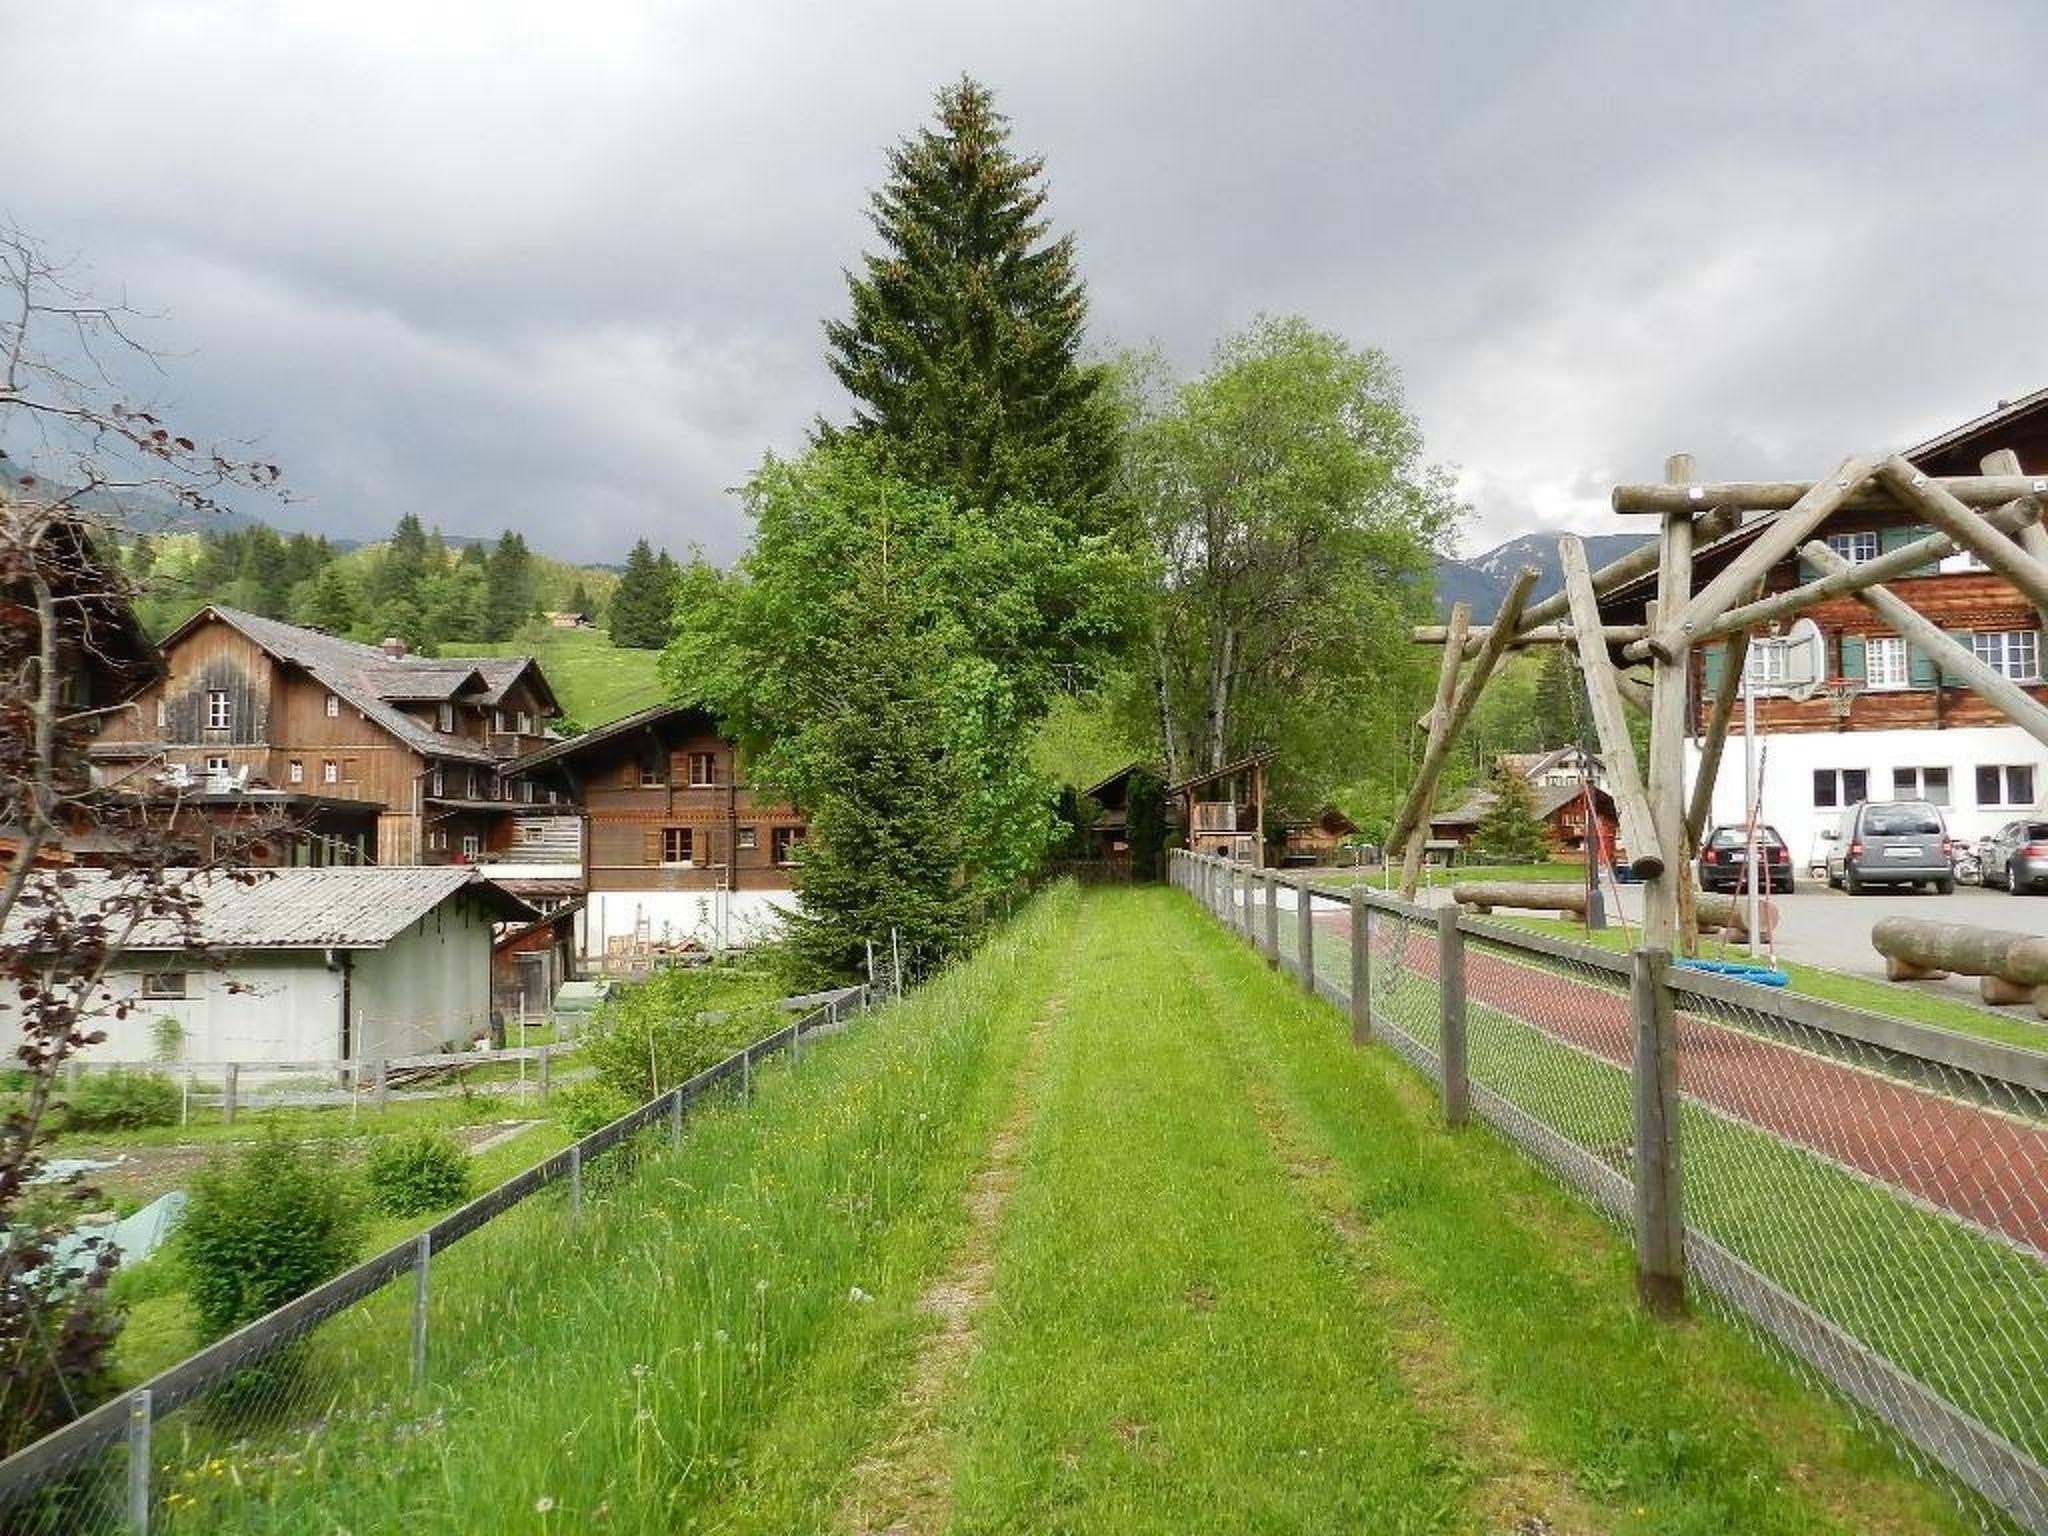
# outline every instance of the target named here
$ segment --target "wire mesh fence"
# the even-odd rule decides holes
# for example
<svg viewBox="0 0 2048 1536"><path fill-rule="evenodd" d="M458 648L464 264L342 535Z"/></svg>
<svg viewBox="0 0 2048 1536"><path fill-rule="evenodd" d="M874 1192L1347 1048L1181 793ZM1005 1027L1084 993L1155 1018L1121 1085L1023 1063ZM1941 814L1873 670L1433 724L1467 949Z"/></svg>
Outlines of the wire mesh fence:
<svg viewBox="0 0 2048 1536"><path fill-rule="evenodd" d="M1645 1190L1665 1188L1683 1215L1683 1271L1690 1296L1756 1335L1773 1353L1853 1405L1916 1468L1945 1482L1986 1529L2048 1529L2048 1056L1680 968L1667 971L1586 945L1372 892L1364 895L1370 1032L1444 1088L1447 1111L1477 1113L1636 1239L1642 1268ZM1320 993L1348 1006L1353 971L1351 892L1280 876L1278 931L1252 940L1291 970L1307 948ZM1675 1155L1639 1127L1646 1015L1661 999L1669 1017L1677 1122ZM1182 856L1174 874L1186 889L1208 890L1208 861Z"/></svg>
<svg viewBox="0 0 2048 1536"><path fill-rule="evenodd" d="M427 1230L371 1258L0 1463L0 1532L53 1536L147 1532L297 1532L321 1527L319 1488L346 1465L356 1485L382 1486L391 1501L375 1528L402 1529L419 1481L376 1476L403 1447L428 1446L448 1429L444 1408L485 1376L546 1383L548 1351L577 1316L572 1278L604 1263L601 1245L619 1236L585 1212L630 1188L637 1165L652 1149L681 1139L688 1115L712 1102L747 1098L757 1066L780 1055L799 1063L808 1040L867 1010L871 994L865 986L814 996L792 1022L448 1215ZM464 1434L491 1432L465 1421Z"/></svg>

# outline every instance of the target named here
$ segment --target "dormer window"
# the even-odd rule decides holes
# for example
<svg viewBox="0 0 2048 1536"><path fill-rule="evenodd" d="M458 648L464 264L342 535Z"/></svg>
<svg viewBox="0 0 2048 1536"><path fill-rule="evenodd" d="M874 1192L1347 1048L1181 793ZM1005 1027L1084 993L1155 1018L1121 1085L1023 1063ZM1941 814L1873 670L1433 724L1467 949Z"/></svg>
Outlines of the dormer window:
<svg viewBox="0 0 2048 1536"><path fill-rule="evenodd" d="M454 731L455 715L455 709L453 703L444 701L437 706L437 729L441 732L446 733Z"/></svg>

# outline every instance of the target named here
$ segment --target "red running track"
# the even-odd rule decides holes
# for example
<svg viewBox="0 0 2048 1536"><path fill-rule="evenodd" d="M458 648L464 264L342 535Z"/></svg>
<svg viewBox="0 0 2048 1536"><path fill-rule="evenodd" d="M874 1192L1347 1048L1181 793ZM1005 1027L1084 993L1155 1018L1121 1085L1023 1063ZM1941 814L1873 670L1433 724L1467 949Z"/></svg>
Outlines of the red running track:
<svg viewBox="0 0 2048 1536"><path fill-rule="evenodd" d="M1676 1046L1681 1092L1709 1106L2048 1255L2048 1133L2013 1119L1720 1025L1688 1012L1678 1015ZM1520 964L1476 945L1466 948L1467 997L1626 1070L1632 1056L1627 996L1539 966ZM1403 947L1406 967L1434 978L1438 959L1435 934L1411 927ZM1343 935L1348 919L1342 914L1317 919L1320 926Z"/></svg>

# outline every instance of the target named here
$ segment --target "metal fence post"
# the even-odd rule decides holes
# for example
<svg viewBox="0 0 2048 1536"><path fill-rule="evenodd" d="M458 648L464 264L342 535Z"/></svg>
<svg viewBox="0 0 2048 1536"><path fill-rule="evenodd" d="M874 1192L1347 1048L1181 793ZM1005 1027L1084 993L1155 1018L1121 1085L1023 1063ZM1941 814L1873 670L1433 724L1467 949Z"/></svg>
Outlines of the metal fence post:
<svg viewBox="0 0 2048 1536"><path fill-rule="evenodd" d="M1279 935L1278 883L1276 874L1269 870L1264 873L1262 881L1265 901L1265 921L1264 952L1269 965L1277 968L1280 962Z"/></svg>
<svg viewBox="0 0 2048 1536"><path fill-rule="evenodd" d="M1455 1127L1466 1125L1469 1112L1469 1087L1466 1030L1466 980L1464 936L1460 924L1464 909L1454 901L1438 908L1440 1010L1440 1062L1442 1074L1442 1101L1446 1124Z"/></svg>
<svg viewBox="0 0 2048 1536"><path fill-rule="evenodd" d="M683 1135L683 1111L684 1107L682 1090L678 1088L672 1091L669 1112L671 1141L673 1146L680 1147Z"/></svg>
<svg viewBox="0 0 2048 1536"><path fill-rule="evenodd" d="M133 1536L147 1536L150 1521L152 1464L152 1392L145 1387L130 1394L127 1429L127 1489L128 1527Z"/></svg>
<svg viewBox="0 0 2048 1536"><path fill-rule="evenodd" d="M231 1062L226 1065L224 1078L223 1125L232 1125L235 1120L239 1064Z"/></svg>
<svg viewBox="0 0 2048 1536"><path fill-rule="evenodd" d="M569 1203L571 1216L581 1215L583 1186L582 1173L582 1150L580 1144L573 1144L569 1149Z"/></svg>
<svg viewBox="0 0 2048 1536"><path fill-rule="evenodd" d="M1309 882L1305 876L1293 885L1297 895L1297 947L1299 967L1299 979L1304 990L1312 997L1316 995L1316 984L1313 949L1313 902L1309 889Z"/></svg>
<svg viewBox="0 0 2048 1536"><path fill-rule="evenodd" d="M427 1378L427 1348L430 1284L431 1233L424 1231L417 1235L414 1263L415 1287L412 1323L411 1355L412 1383L415 1390L424 1388Z"/></svg>
<svg viewBox="0 0 2048 1536"><path fill-rule="evenodd" d="M1634 1137L1633 1174L1637 1286L1640 1303L1655 1315L1676 1315L1684 1306L1683 1220L1679 1162L1674 999L1669 983L1670 952L1662 950L1637 950L1631 960L1632 1069Z"/></svg>
<svg viewBox="0 0 2048 1536"><path fill-rule="evenodd" d="M1367 901L1367 890L1362 886L1354 886L1350 893L1350 1012L1353 1044L1362 1046L1370 1042L1371 1035L1370 1012L1370 908Z"/></svg>

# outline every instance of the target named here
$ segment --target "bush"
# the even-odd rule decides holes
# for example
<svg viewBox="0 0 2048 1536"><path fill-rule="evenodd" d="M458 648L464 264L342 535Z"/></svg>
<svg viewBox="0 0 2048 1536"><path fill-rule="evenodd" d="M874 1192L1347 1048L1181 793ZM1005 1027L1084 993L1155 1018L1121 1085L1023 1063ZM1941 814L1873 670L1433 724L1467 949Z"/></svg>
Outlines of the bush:
<svg viewBox="0 0 2048 1536"><path fill-rule="evenodd" d="M464 1150L444 1132L424 1130L409 1134L379 1138L372 1146L364 1167L371 1204L389 1216L407 1217L454 1205L468 1197L471 1187L471 1160Z"/></svg>
<svg viewBox="0 0 2048 1536"><path fill-rule="evenodd" d="M177 1244L193 1308L207 1339L218 1338L313 1288L355 1260L363 1231L363 1216L345 1173L331 1158L308 1156L304 1148L273 1131L235 1156L211 1160L194 1178Z"/></svg>
<svg viewBox="0 0 2048 1536"><path fill-rule="evenodd" d="M177 1124L181 1096L177 1084L154 1073L124 1070L85 1074L78 1088L66 1103L65 1126L68 1130L134 1129Z"/></svg>
<svg viewBox="0 0 2048 1536"><path fill-rule="evenodd" d="M646 1102L786 1023L767 998L774 984L757 973L709 967L663 972L616 995L597 1012L585 1048L600 1080L631 1107ZM717 1018L703 1017L708 1011L724 1015Z"/></svg>
<svg viewBox="0 0 2048 1536"><path fill-rule="evenodd" d="M635 1107L634 1103L600 1079L586 1079L569 1084L555 1094L555 1115L572 1137L579 1139L612 1122Z"/></svg>

